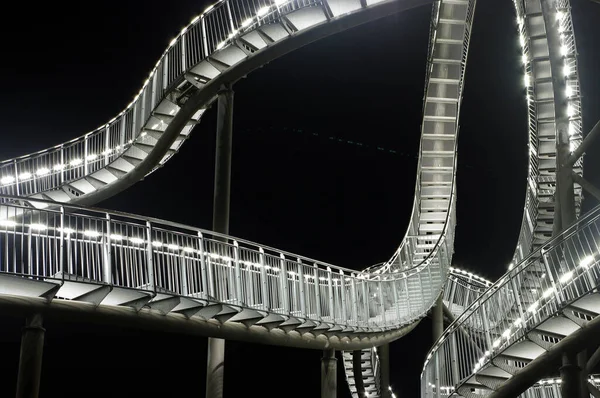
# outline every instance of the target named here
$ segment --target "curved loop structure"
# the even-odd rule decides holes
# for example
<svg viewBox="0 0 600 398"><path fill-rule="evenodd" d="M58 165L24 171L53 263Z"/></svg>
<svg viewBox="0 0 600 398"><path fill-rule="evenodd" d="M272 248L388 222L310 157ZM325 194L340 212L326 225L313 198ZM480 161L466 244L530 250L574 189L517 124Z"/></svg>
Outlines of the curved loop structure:
<svg viewBox="0 0 600 398"><path fill-rule="evenodd" d="M516 0L529 109L529 169L525 209L514 262L524 261L486 291L488 282L451 269L455 224L455 185L458 124L475 4L475 0L439 0L434 2L427 65L420 148L412 215L405 238L389 261L360 273L239 239L164 221L74 206L96 203L129 187L165 163L178 150L222 87L232 84L255 69L292 50L337 32L432 0L224 0L194 19L170 44L131 104L108 123L81 137L51 149L0 163L0 307L97 316L219 337L303 347L360 350L393 341L411 330L441 295L457 320L428 357L422 382L424 396L448 396L457 391L471 397L515 373L526 360L506 359L506 351L523 342L526 335L542 348L557 342L544 336L550 328L554 337L573 326L547 324L559 309L573 312L571 322L577 326L587 319L576 314L592 311L585 297L595 282L598 209L548 244L542 246L553 230L557 133L567 122L571 146L581 142L581 110L574 38L568 0ZM556 92L556 50L562 54L567 103ZM374 375L374 392L380 393L377 379L378 357L372 349L366 356ZM556 21L550 24L541 2L555 2ZM447 355L460 353L461 363L446 361ZM582 190L577 186L575 200L578 213ZM466 326L477 336L473 339L461 332ZM554 36L560 39L560 49L550 46ZM574 169L581 174L582 161ZM85 311L91 303L95 311Z"/></svg>
<svg viewBox="0 0 600 398"><path fill-rule="evenodd" d="M506 274L459 316L428 356L422 376L422 392L425 397L435 397L438 392L443 396L448 396L455 392L464 397L486 396L540 355L582 327L599 314L598 295L594 290L600 281L600 208L596 208L571 227L547 243ZM472 333L469 339L461 332L466 325L479 325L479 334ZM498 318L493 315L499 313L505 314L507 303L511 303L509 316ZM457 358L459 361L450 361L446 358Z"/></svg>

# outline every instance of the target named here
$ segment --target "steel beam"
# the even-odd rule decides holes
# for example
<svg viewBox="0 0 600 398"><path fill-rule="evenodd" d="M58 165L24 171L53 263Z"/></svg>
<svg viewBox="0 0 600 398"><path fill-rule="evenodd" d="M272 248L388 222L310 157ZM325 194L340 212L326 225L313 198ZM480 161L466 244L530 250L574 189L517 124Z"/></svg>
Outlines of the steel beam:
<svg viewBox="0 0 600 398"><path fill-rule="evenodd" d="M381 398L391 398L390 383L389 353L389 344L385 344L378 347L378 352L380 367L380 380Z"/></svg>
<svg viewBox="0 0 600 398"><path fill-rule="evenodd" d="M585 191L589 193L593 196L598 200L600 201L600 189L597 188L582 177L579 175L573 172L572 175L574 181L580 185Z"/></svg>
<svg viewBox="0 0 600 398"><path fill-rule="evenodd" d="M567 162L569 166L573 166L578 159L582 156L596 138L600 131L600 122L599 120L592 129L585 137L580 145L573 151L569 157Z"/></svg>
<svg viewBox="0 0 600 398"><path fill-rule="evenodd" d="M365 391L364 387L364 383L362 375L362 350L355 350L352 352L353 358L353 372L355 381L355 385L358 397L364 397Z"/></svg>
<svg viewBox="0 0 600 398"><path fill-rule="evenodd" d="M335 357L335 350L331 348L326 348L323 352L323 356L321 360L321 398L337 398L337 360Z"/></svg>
<svg viewBox="0 0 600 398"><path fill-rule="evenodd" d="M442 335L444 330L444 326L443 322L444 318L444 304L442 298L442 294L440 294L437 300L435 305L432 309L432 318L433 322L432 326L433 340L434 343L437 342Z"/></svg>
<svg viewBox="0 0 600 398"><path fill-rule="evenodd" d="M229 229L231 177L232 149L233 119L233 91L230 86L225 86L218 94L217 129L216 144L215 171L213 211L213 230L218 233L229 234ZM225 346L225 341L221 339L208 337L206 398L223 398L223 393ZM241 301L241 296L236 298Z"/></svg>
<svg viewBox="0 0 600 398"><path fill-rule="evenodd" d="M575 398L581 396L580 381L580 376L581 370L577 364L577 355L566 351L562 356L562 366L560 367L561 383L561 397L571 397Z"/></svg>
<svg viewBox="0 0 600 398"><path fill-rule="evenodd" d="M576 331L564 338L558 343L539 356L500 386L487 398L512 398L517 397L542 378L546 377L549 372L555 369L560 362L564 353L570 353L574 355L591 345L600 343L600 317L597 317L586 324ZM577 395L572 395L572 397L577 397Z"/></svg>
<svg viewBox="0 0 600 398"><path fill-rule="evenodd" d="M38 313L26 317L26 325L23 329L22 334L21 347L19 363L16 398L37 398L39 394L44 340L45 330L42 326L42 315Z"/></svg>

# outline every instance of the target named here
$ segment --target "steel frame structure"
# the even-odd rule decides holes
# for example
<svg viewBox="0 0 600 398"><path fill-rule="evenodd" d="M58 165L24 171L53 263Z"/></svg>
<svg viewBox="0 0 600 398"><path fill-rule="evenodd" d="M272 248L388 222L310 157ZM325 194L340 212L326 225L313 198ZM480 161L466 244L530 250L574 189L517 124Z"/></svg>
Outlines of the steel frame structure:
<svg viewBox="0 0 600 398"><path fill-rule="evenodd" d="M555 203L558 115L566 114L572 152L582 141L581 106L574 34L568 0L515 0L527 91L529 122L529 168L525 208L519 239L509 273L495 284L450 266L454 243L456 154L460 107L476 0L223 0L198 16L172 40L132 102L113 119L90 133L56 147L0 163L0 308L57 316L93 306L97 317L126 323L133 312L153 325L210 336L320 349L362 350L365 364L361 376L371 397L383 393L378 380L379 357L373 348L407 334L427 313L440 295L457 320L429 354L422 380L423 396L448 396L474 386L481 391L498 386L498 376L481 373L493 366L509 374L527 361L508 360L508 365L496 365L498 350L512 348L550 319L566 309L588 296L596 279L596 257L590 252L600 237L589 232L599 216L598 208L546 245L552 232ZM94 204L125 189L160 167L179 149L220 91L267 62L325 36L402 10L433 2L420 146L412 217L404 239L388 262L357 272L229 236L165 221L77 206ZM545 319L524 317L523 305L543 302L527 293L541 271L548 275L543 305ZM449 353L457 353L456 338L468 349L458 364L440 359ZM497 344L491 334L506 326L511 334ZM577 183L574 190L576 213L580 212L581 188ZM560 80L555 73L557 56L564 63ZM349 384L357 376L350 365L345 368ZM581 176L583 160L577 160L572 171ZM560 47L548 45L552 34L560 38ZM516 312L523 326L514 331L507 323L516 323ZM565 86L565 96L557 95L556 82ZM548 12L556 13L556 23L548 23ZM550 12L541 9L544 1L551 3ZM569 259L560 253L570 249ZM497 319L488 318L492 308Z"/></svg>

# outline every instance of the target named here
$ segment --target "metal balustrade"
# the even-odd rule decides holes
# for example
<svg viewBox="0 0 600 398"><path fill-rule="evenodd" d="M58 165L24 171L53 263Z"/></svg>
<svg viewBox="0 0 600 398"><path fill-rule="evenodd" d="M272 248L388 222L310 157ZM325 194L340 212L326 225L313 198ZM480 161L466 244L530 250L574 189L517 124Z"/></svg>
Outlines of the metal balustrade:
<svg viewBox="0 0 600 398"><path fill-rule="evenodd" d="M57 282L71 281L203 299L210 303L218 303L321 322L325 321L346 327L379 328L396 328L421 318L435 301L446 278L447 268L441 267L449 261L452 246L443 239L436 253L428 260L432 266L400 273L380 274L375 278L366 277L353 270L335 266L224 235L158 220L39 201L47 208L42 209L23 206L17 198L3 197L4 204L0 206L0 272L34 281ZM73 298L61 295L60 289L56 297Z"/></svg>
<svg viewBox="0 0 600 398"><path fill-rule="evenodd" d="M459 316L428 355L422 376L422 397L448 396L445 387L460 387L474 374L480 373L492 364L496 356L512 345L522 340L541 324L575 301L583 297L595 289L600 281L600 207L599 206L571 227L543 246L506 274ZM468 336L460 332L466 325L479 325L480 334L472 333ZM507 313L507 307L512 310Z"/></svg>

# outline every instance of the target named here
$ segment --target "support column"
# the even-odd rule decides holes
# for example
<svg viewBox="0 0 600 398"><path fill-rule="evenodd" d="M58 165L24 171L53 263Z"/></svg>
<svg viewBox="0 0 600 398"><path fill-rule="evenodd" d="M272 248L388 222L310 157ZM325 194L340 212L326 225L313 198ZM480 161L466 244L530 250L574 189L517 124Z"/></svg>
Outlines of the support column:
<svg viewBox="0 0 600 398"><path fill-rule="evenodd" d="M389 344L385 344L378 347L378 353L380 365L380 380L381 398L391 398L390 383L389 355Z"/></svg>
<svg viewBox="0 0 600 398"><path fill-rule="evenodd" d="M337 360L335 357L335 351L332 349L325 349L323 352L323 356L321 360L321 398L337 398Z"/></svg>
<svg viewBox="0 0 600 398"><path fill-rule="evenodd" d="M364 381L362 375L362 350L354 350L353 353L353 372L355 381L355 385L357 393L357 396L361 398L364 397L365 392L364 385Z"/></svg>
<svg viewBox="0 0 600 398"><path fill-rule="evenodd" d="M23 329L22 334L21 347L19 363L16 398L37 398L39 393L45 330L42 326L42 317L40 313L26 317L26 325Z"/></svg>
<svg viewBox="0 0 600 398"><path fill-rule="evenodd" d="M581 397L580 382L580 369L577 363L577 359L575 354L570 354L564 353L562 357L562 365L560 369L561 381L561 397Z"/></svg>
<svg viewBox="0 0 600 398"><path fill-rule="evenodd" d="M442 298L442 294L441 293L437 300L435 305L432 309L432 331L434 344L442 335L444 330L444 326L443 322L444 318L443 313L444 315L444 306Z"/></svg>
<svg viewBox="0 0 600 398"><path fill-rule="evenodd" d="M580 370L579 379L579 389L581 398L589 398L590 393L587 386L588 384L588 375L586 366L588 359L587 350L583 350L577 354L577 365Z"/></svg>
<svg viewBox="0 0 600 398"><path fill-rule="evenodd" d="M216 143L215 174L213 212L213 231L228 235L229 229L230 201L231 171L232 145L233 111L233 92L231 87L223 87L218 96L217 130ZM206 393L206 398L223 398L225 340L216 338L208 338Z"/></svg>

